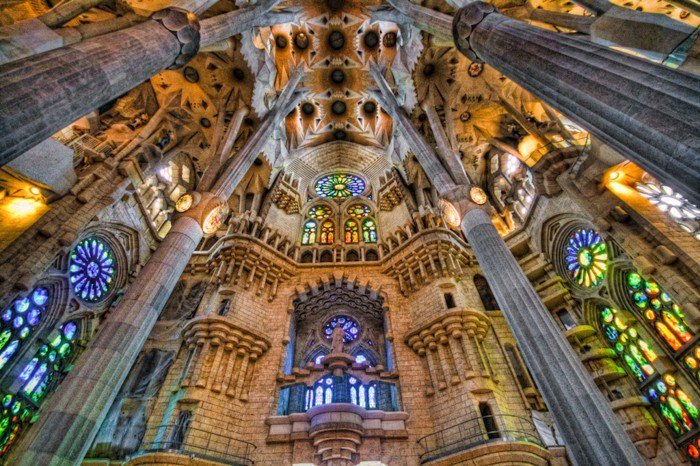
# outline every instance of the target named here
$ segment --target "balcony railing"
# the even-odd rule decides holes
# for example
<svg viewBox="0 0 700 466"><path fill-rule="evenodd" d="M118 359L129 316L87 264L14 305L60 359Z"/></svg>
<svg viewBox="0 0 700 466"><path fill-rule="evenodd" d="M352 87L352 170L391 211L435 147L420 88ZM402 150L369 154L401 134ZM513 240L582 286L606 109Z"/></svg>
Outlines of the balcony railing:
<svg viewBox="0 0 700 466"><path fill-rule="evenodd" d="M250 457L256 447L251 443L236 439L220 434L190 427L185 427L175 424L147 428L144 438L149 440L143 441L139 450L134 456L156 452L164 452L177 453L218 462L225 465L248 466L254 464Z"/></svg>
<svg viewBox="0 0 700 466"><path fill-rule="evenodd" d="M531 443L540 446L544 446L533 423L528 419L517 416L507 415L492 415L476 417L459 424L440 430L417 441L424 451L420 456L421 464L431 461L490 442L501 441L515 441Z"/></svg>

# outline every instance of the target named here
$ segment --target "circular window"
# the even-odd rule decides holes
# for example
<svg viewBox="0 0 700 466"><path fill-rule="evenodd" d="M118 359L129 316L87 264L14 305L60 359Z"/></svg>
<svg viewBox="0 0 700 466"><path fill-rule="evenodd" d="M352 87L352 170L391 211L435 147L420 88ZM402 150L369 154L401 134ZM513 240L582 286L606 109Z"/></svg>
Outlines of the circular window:
<svg viewBox="0 0 700 466"><path fill-rule="evenodd" d="M115 272L114 256L110 248L98 238L92 237L83 240L74 248L70 255L69 278L75 295L86 302L97 302L105 298L112 286Z"/></svg>
<svg viewBox="0 0 700 466"><path fill-rule="evenodd" d="M360 333L359 325L355 320L347 316L341 315L333 318L324 325L323 332L324 337L328 340L332 340L333 332L336 327L340 327L345 331L345 335L343 341L345 344L356 340Z"/></svg>
<svg viewBox="0 0 700 466"><path fill-rule="evenodd" d="M326 176L317 181L315 188L316 193L322 197L331 198L344 198L361 195L364 191L366 186L365 182L362 178L348 174L339 173Z"/></svg>
<svg viewBox="0 0 700 466"><path fill-rule="evenodd" d="M584 228L579 228L570 234L566 244L565 264L572 280L579 285L588 288L595 286L601 283L607 270L607 262L608 256L606 244L598 232L592 229Z"/></svg>

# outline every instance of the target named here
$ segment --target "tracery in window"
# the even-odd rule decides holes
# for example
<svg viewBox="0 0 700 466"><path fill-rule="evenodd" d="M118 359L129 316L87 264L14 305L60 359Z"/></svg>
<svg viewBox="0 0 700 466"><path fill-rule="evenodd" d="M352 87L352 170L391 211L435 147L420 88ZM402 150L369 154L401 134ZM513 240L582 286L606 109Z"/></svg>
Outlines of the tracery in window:
<svg viewBox="0 0 700 466"><path fill-rule="evenodd" d="M25 366L19 374L19 380L23 383L16 394L6 393L0 400L2 412L0 414L0 457L4 455L21 431L31 420L38 409L46 394L50 390L56 385L70 360L77 331L77 325L71 321L57 327L50 337L47 343L41 346L35 355Z"/></svg>
<svg viewBox="0 0 700 466"><path fill-rule="evenodd" d="M359 243L359 228L355 220L350 219L345 222L345 243Z"/></svg>
<svg viewBox="0 0 700 466"><path fill-rule="evenodd" d="M302 244L307 245L313 244L316 242L317 226L316 222L313 220L309 220L305 222L302 235Z"/></svg>
<svg viewBox="0 0 700 466"><path fill-rule="evenodd" d="M649 399L659 411L660 415L669 426L676 436L680 436L694 429L698 426L698 417L700 413L695 405L690 398L681 388L672 374L665 374L661 380L656 381L651 387L647 389L647 394Z"/></svg>
<svg viewBox="0 0 700 466"><path fill-rule="evenodd" d="M74 294L82 300L88 302L98 302L106 296L112 286L115 272L114 256L110 248L98 238L92 237L85 239L76 245L70 255L69 278Z"/></svg>
<svg viewBox="0 0 700 466"><path fill-rule="evenodd" d="M315 188L316 193L321 196L327 198L346 198L360 195L364 192L366 185L363 179L354 175L342 173L337 173L332 175L326 176L317 181Z"/></svg>
<svg viewBox="0 0 700 466"><path fill-rule="evenodd" d="M645 173L641 182L637 182L635 185L636 190L651 203L655 205L662 211L668 213L673 220L684 230L692 234L696 239L700 239L700 209L669 187L660 183Z"/></svg>
<svg viewBox="0 0 700 466"><path fill-rule="evenodd" d="M645 382L655 371L652 363L658 358L656 354L649 344L639 336L638 332L634 326L631 326L626 323L617 309L609 307L603 307L600 311L600 319L601 327L605 336L609 343L620 356L630 370L634 375L638 382Z"/></svg>
<svg viewBox="0 0 700 466"><path fill-rule="evenodd" d="M598 232L589 228L578 228L569 235L566 246L565 262L571 278L574 282L581 286L588 288L599 285L603 281L607 268L607 262L608 256L606 244Z"/></svg>
<svg viewBox="0 0 700 466"><path fill-rule="evenodd" d="M358 219L371 215L371 209L367 205L361 204L353 204L347 208L347 214L351 217Z"/></svg>
<svg viewBox="0 0 700 466"><path fill-rule="evenodd" d="M26 297L17 299L2 313L0 321L0 369L3 369L7 364L17 353L41 319L42 315L45 311L49 300L49 294L48 289L41 287L37 287Z"/></svg>
<svg viewBox="0 0 700 466"><path fill-rule="evenodd" d="M377 243L377 237L376 224L372 218L368 218L363 221L362 225L362 229L363 241L366 243Z"/></svg>
<svg viewBox="0 0 700 466"><path fill-rule="evenodd" d="M693 338L693 334L685 322L681 307L674 303L670 296L661 290L657 283L645 280L641 275L635 272L630 272L627 277L628 292L635 306L641 313L662 339L673 351L677 351Z"/></svg>
<svg viewBox="0 0 700 466"><path fill-rule="evenodd" d="M354 341L359 335L360 331L358 323L352 318L344 315L340 315L334 317L324 325L323 334L328 341L332 340L333 332L334 329L339 326L345 331L343 342L348 343Z"/></svg>
<svg viewBox="0 0 700 466"><path fill-rule="evenodd" d="M321 244L332 244L334 241L334 223L330 220L326 220L321 224L320 241Z"/></svg>
<svg viewBox="0 0 700 466"><path fill-rule="evenodd" d="M331 215L332 211L330 207L325 205L318 205L311 208L308 213L309 217L319 220L325 219Z"/></svg>

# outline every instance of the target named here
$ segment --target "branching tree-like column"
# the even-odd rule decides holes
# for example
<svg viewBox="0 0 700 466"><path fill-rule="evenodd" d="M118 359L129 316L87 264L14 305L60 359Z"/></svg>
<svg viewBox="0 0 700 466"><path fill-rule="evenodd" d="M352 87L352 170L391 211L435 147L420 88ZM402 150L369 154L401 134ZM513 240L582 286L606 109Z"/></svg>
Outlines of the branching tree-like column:
<svg viewBox="0 0 700 466"><path fill-rule="evenodd" d="M461 216L461 227L478 261L538 386L566 443L567 451L576 465L626 465L633 466L645 464L604 397L572 348L556 326L551 316L505 243L496 230L489 215L484 209L472 202L469 186L455 184L435 153L413 126L409 117L399 105L378 68L373 66L371 72L380 89L375 95L383 107L392 117L398 133L407 140L414 154L439 193L455 207Z"/></svg>
<svg viewBox="0 0 700 466"><path fill-rule="evenodd" d="M454 41L460 51L473 60L486 62L582 126L618 152L642 167L662 182L673 187L697 204L700 200L700 77L667 68L572 36L551 32L505 16L495 11L492 5L482 2L475 2L457 12L453 25Z"/></svg>
<svg viewBox="0 0 700 466"><path fill-rule="evenodd" d="M82 460L135 360L203 235L203 225L226 201L259 154L261 149L285 115L282 111L297 103L300 97L294 88L304 75L297 69L271 111L266 114L258 129L224 169L220 180L215 187L216 193L196 193L197 203L174 222L171 230L148 261L115 309L111 311L96 335L61 385L61 390L51 397L41 414L40 418L17 447L11 459L11 464L30 466L49 464L70 466L78 464Z"/></svg>
<svg viewBox="0 0 700 466"><path fill-rule="evenodd" d="M263 25L267 22L287 19L288 15L270 15L269 10L280 0L267 0L258 6L245 8L203 20L200 25L195 15L184 10L170 8L154 13L149 20L134 26L0 66L0 167L81 117L119 96L163 70L180 68L196 55L200 47L213 44L252 27Z"/></svg>

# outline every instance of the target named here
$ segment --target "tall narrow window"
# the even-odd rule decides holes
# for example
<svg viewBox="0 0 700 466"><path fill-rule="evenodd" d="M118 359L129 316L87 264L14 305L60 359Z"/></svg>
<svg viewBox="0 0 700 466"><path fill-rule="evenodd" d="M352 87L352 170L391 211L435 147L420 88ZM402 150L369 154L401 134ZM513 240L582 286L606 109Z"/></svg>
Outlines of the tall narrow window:
<svg viewBox="0 0 700 466"><path fill-rule="evenodd" d="M224 299L220 304L218 309L217 311L217 315L222 316L227 316L229 313L230 304L230 300L228 299Z"/></svg>
<svg viewBox="0 0 700 466"><path fill-rule="evenodd" d="M447 309L451 309L456 307L455 301L453 296L452 293L445 293L444 296L445 301Z"/></svg>
<svg viewBox="0 0 700 466"><path fill-rule="evenodd" d="M168 444L169 448L177 450L182 448L185 443L191 420L192 412L188 410L184 411L180 411L171 432Z"/></svg>
<svg viewBox="0 0 700 466"><path fill-rule="evenodd" d="M321 224L320 243L323 244L332 244L334 241L334 223L330 220L326 220Z"/></svg>
<svg viewBox="0 0 700 466"><path fill-rule="evenodd" d="M600 310L600 317L601 327L605 336L609 343L621 357L629 369L640 383L645 382L649 376L655 373L652 363L657 359L657 355L645 340L640 337L636 329L626 323L616 308L605 307Z"/></svg>
<svg viewBox="0 0 700 466"><path fill-rule="evenodd" d="M359 243L359 228L356 221L352 220L347 220L345 223L345 243Z"/></svg>
<svg viewBox="0 0 700 466"><path fill-rule="evenodd" d="M489 285L487 281L483 276L479 275L474 275L474 283L478 293L480 297L485 310L498 310L499 308L494 296Z"/></svg>
<svg viewBox="0 0 700 466"><path fill-rule="evenodd" d="M314 220L307 220L304 225L302 237L302 244L306 245L310 245L316 243L317 225Z"/></svg>
<svg viewBox="0 0 700 466"><path fill-rule="evenodd" d="M488 403L479 403L479 408L480 414L484 427L488 439L497 439L501 437L499 429L497 423L493 414L491 408Z"/></svg>
<svg viewBox="0 0 700 466"><path fill-rule="evenodd" d="M373 219L369 218L364 220L362 225L363 241L366 243L377 243L377 237L376 224Z"/></svg>
<svg viewBox="0 0 700 466"><path fill-rule="evenodd" d="M509 361L514 371L519 384L523 390L532 386L529 378L518 354L515 348L511 344L505 345L505 350Z"/></svg>

